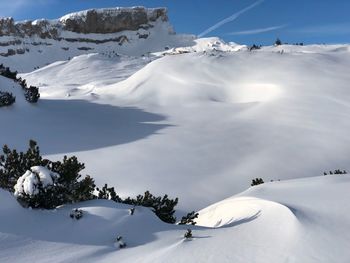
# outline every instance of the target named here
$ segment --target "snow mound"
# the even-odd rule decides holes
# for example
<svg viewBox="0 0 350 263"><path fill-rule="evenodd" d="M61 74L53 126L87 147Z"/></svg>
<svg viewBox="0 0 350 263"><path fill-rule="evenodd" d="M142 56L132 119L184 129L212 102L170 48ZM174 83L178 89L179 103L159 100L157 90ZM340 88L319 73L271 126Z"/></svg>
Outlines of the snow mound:
<svg viewBox="0 0 350 263"><path fill-rule="evenodd" d="M46 187L54 184L55 181L60 177L59 174L55 173L51 171L45 167L39 166L34 166L25 172L25 174L18 178L16 185L14 187L15 193L14 191L15 196L29 195L31 196L35 195L39 193L39 185L40 185L45 188Z"/></svg>
<svg viewBox="0 0 350 263"><path fill-rule="evenodd" d="M174 55L187 53L202 52L208 53L221 52L234 52L247 49L246 45L240 45L236 43L232 42L227 43L221 39L217 37L212 37L208 38L203 38L195 39L194 41L194 45L185 47L175 47L163 52L157 52L153 54L160 55Z"/></svg>
<svg viewBox="0 0 350 263"><path fill-rule="evenodd" d="M236 197L238 198L228 199L220 202L210 206L204 209L199 212L199 217L196 221L198 226L213 227L215 228L220 227L224 227L232 226L257 219L262 213L266 213L268 211L273 211L276 215L276 220L285 222L289 220L294 221L295 217L291 210L284 206L278 203L270 201L252 197Z"/></svg>

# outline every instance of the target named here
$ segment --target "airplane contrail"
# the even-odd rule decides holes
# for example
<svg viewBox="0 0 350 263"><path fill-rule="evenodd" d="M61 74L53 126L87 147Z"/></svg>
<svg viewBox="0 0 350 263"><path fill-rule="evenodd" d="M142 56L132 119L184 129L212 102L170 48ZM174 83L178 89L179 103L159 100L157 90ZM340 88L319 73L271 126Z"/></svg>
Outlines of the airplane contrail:
<svg viewBox="0 0 350 263"><path fill-rule="evenodd" d="M198 35L198 37L202 37L213 31L227 23L231 22L235 20L241 15L253 8L264 2L264 0L260 0L241 10L226 18L220 21L214 25L210 27Z"/></svg>
<svg viewBox="0 0 350 263"><path fill-rule="evenodd" d="M244 35L257 34L272 31L284 28L288 25L287 24L283 24L285 25L273 26L264 28L250 29L252 30L241 31L231 32L226 35Z"/></svg>

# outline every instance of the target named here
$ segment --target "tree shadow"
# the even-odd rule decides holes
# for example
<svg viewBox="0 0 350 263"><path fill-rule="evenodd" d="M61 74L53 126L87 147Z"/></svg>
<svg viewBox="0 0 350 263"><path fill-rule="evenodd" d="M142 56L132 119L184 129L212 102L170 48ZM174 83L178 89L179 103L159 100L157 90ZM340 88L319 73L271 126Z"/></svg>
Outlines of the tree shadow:
<svg viewBox="0 0 350 263"><path fill-rule="evenodd" d="M129 107L119 107L110 105L93 103L88 101L80 100L40 100L37 105L18 105L9 110L0 114L0 123L4 124L1 128L0 145L7 144L11 147L24 150L27 145L29 139L33 139L38 142L43 154L54 154L83 151L127 143L142 139L157 133L160 130L171 125L155 123L166 120L165 116L147 112L137 108Z"/></svg>

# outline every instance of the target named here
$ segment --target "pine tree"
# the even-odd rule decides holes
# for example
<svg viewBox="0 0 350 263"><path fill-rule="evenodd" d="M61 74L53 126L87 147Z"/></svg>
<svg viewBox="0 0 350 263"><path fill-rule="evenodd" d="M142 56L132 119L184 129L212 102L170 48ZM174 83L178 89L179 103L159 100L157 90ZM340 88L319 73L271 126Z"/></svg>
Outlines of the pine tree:
<svg viewBox="0 0 350 263"><path fill-rule="evenodd" d="M275 42L276 47L277 46L282 45L282 42L278 37Z"/></svg>
<svg viewBox="0 0 350 263"><path fill-rule="evenodd" d="M191 212L187 214L188 215L182 217L181 222L180 220L179 225L183 225L188 224L194 225L197 223L194 220L199 217L198 216L199 214L194 211Z"/></svg>

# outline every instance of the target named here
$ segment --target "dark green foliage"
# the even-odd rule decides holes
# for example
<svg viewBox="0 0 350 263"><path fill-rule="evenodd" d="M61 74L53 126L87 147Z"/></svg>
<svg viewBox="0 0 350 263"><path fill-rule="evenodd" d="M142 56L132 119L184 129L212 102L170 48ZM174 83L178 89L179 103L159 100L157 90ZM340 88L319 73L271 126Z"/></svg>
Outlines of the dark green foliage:
<svg viewBox="0 0 350 263"><path fill-rule="evenodd" d="M338 169L336 170L332 171L334 172L330 171L329 172L330 175L337 174L347 174L346 170L340 171L342 170ZM327 172L324 172L324 175L327 175Z"/></svg>
<svg viewBox="0 0 350 263"><path fill-rule="evenodd" d="M257 50L261 49L261 45L259 46L255 44L254 44L248 48L250 52L251 51L253 50Z"/></svg>
<svg viewBox="0 0 350 263"><path fill-rule="evenodd" d="M13 94L8 92L4 92L0 91L0 107L6 106L10 106L11 105L14 103L15 103L15 99L16 99L14 95L13 97Z"/></svg>
<svg viewBox="0 0 350 263"><path fill-rule="evenodd" d="M122 202L122 200L116 193L114 189L114 187L110 187L110 189L106 183L103 188L102 186L102 189L96 188L96 189L98 192L98 199L103 199L112 200L116 202Z"/></svg>
<svg viewBox="0 0 350 263"><path fill-rule="evenodd" d="M14 149L13 151L6 145L3 146L3 153L0 157L0 187L9 191L12 192L14 191L14 186L18 179L22 175L33 166L44 166L47 164L47 160L43 160L40 154L40 150L35 141L30 140L29 145L29 149L25 152L18 152Z"/></svg>
<svg viewBox="0 0 350 263"><path fill-rule="evenodd" d="M278 37L275 42L276 47L277 46L282 45L282 43L280 39Z"/></svg>
<svg viewBox="0 0 350 263"><path fill-rule="evenodd" d="M264 182L262 178L255 178L257 179L253 179L251 185L251 186L260 185L258 184L263 184Z"/></svg>
<svg viewBox="0 0 350 263"><path fill-rule="evenodd" d="M32 103L36 103L39 99L40 97L39 90L38 88L34 86L30 86L29 88L24 89L25 91L25 97L28 102Z"/></svg>
<svg viewBox="0 0 350 263"><path fill-rule="evenodd" d="M51 209L63 204L89 200L96 198L93 194L95 188L94 179L89 176L82 178L80 172L85 168L84 164L79 162L75 156L71 157L64 156L63 161L58 161L54 162L41 157L40 150L36 142L31 140L29 144L29 149L25 152L19 152L12 150L6 145L3 148L3 153L0 157L0 187L12 192L14 191L14 186L19 178L28 170L34 166L41 166L45 167L51 171L60 175L59 177L53 179L53 185L43 187L39 177L36 173L38 184L38 193L32 196L25 194L18 197L18 201L24 206L29 206L33 208L40 208ZM150 207L155 214L163 221L169 223L176 223L176 218L174 215L175 211L174 209L178 202L178 198L173 199L169 199L167 195L157 197L146 191L143 195L139 195L135 198L128 197L124 200L117 195L113 187L109 187L106 183L101 189L97 188L99 199L107 199L122 203L138 206ZM193 215L196 219L196 214Z"/></svg>
<svg viewBox="0 0 350 263"><path fill-rule="evenodd" d="M0 64L0 75L13 80L19 84L24 92L25 99L29 102L31 103L35 103L39 100L40 96L39 90L37 87L33 86L28 87L26 82L27 81L21 78L17 78L17 73L16 71L12 72L8 67L4 67L3 64Z"/></svg>
<svg viewBox="0 0 350 263"><path fill-rule="evenodd" d="M30 206L34 208L44 208L49 209L67 203L72 203L80 201L90 200L94 198L93 193L95 186L93 178L87 176L80 180L81 176L80 172L85 168L84 164L80 163L75 156L69 158L65 155L62 162L58 161L54 162L42 158L36 142L31 140L27 152L18 152L10 149L5 145L3 148L3 155L0 155L0 187L13 192L14 190L14 186L19 178L28 170L34 166L44 166L53 172L58 173L61 177L56 178L53 185L48 186L44 188L41 183L39 176L37 178L39 183L38 187L39 193L33 196L26 195L22 195L19 200L23 206Z"/></svg>
<svg viewBox="0 0 350 263"><path fill-rule="evenodd" d="M187 214L188 215L182 217L181 222L180 220L179 225L183 225L188 224L194 225L197 223L194 220L199 217L198 216L199 214L194 211L191 212Z"/></svg>
<svg viewBox="0 0 350 263"><path fill-rule="evenodd" d="M184 235L184 238L189 239L193 237L192 232L192 230L191 229L187 229L187 230Z"/></svg>
<svg viewBox="0 0 350 263"><path fill-rule="evenodd" d="M162 197L156 197L152 195L149 191L145 191L144 195L139 195L135 198L137 199L132 199L129 197L121 202L132 205L143 206L152 208L153 212L163 221L167 223L172 223L172 224L176 222L176 218L174 215L175 211L174 209L178 202L178 198L173 199L169 199L167 194Z"/></svg>
<svg viewBox="0 0 350 263"><path fill-rule="evenodd" d="M8 68L10 67L4 67L4 65L2 64L0 64L0 75L10 79L15 80L17 79L17 71L13 72Z"/></svg>

